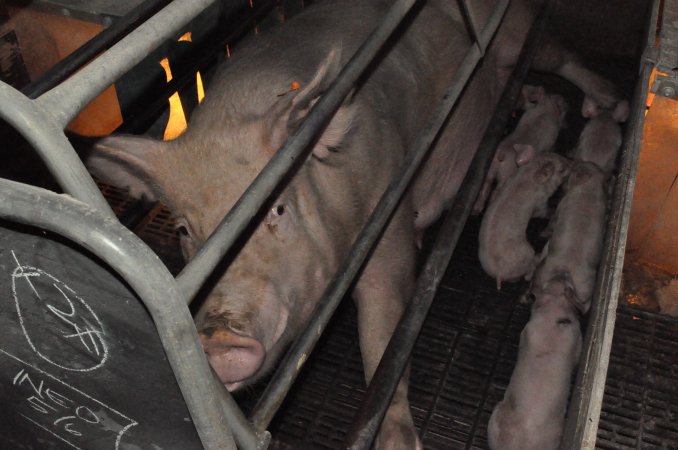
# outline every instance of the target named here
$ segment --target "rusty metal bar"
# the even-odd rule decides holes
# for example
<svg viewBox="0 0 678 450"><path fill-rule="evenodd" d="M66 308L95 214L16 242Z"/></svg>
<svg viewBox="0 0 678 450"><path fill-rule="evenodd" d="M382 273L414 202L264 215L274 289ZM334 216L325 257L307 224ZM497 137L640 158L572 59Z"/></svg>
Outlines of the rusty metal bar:
<svg viewBox="0 0 678 450"><path fill-rule="evenodd" d="M428 123L419 136L413 149L409 151L399 171L383 195L374 211L356 239L350 253L343 262L325 292L304 331L296 340L281 364L256 407L251 417L256 429L265 429L277 411L295 379L326 326L339 303L345 294L391 216L409 183L427 154L431 145L455 104L481 57L479 49L473 46L452 78L450 86ZM496 30L506 10L509 0L500 0L483 34L489 40Z"/></svg>
<svg viewBox="0 0 678 450"><path fill-rule="evenodd" d="M532 61L538 49L540 35L545 29L555 1L547 0L529 31L518 60L510 77L452 206L446 215L431 252L417 282L416 290L393 335L369 386L365 397L342 447L356 450L369 448L374 440L399 381L403 373L436 292L448 265L492 161L497 147L504 136L504 131Z"/></svg>

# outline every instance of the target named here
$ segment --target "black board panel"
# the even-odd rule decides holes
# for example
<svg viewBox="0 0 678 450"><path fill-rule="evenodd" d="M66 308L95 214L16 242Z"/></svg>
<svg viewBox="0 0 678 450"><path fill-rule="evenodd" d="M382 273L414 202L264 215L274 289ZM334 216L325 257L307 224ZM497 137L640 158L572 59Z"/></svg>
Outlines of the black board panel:
<svg viewBox="0 0 678 450"><path fill-rule="evenodd" d="M91 449L189 449L202 447L150 317L141 303L123 282L91 254L45 232L0 222L0 403L0 448L53 449L68 448Z"/></svg>

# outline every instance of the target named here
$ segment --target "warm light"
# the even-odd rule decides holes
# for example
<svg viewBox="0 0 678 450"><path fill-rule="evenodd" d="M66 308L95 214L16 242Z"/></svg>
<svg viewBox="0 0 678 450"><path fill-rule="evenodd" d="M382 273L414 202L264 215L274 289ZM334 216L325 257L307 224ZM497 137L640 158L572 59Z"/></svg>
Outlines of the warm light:
<svg viewBox="0 0 678 450"><path fill-rule="evenodd" d="M170 111L168 123L163 136L163 140L173 140L182 134L187 127L187 124L180 97L177 91L169 98L170 107Z"/></svg>
<svg viewBox="0 0 678 450"><path fill-rule="evenodd" d="M656 65L652 70L650 77L649 86L651 88L655 82L656 75L667 76L667 74L658 71ZM654 99L656 94L648 90L648 93L646 103L645 115L646 115Z"/></svg>
<svg viewBox="0 0 678 450"><path fill-rule="evenodd" d="M636 294L629 294L626 299L627 303L631 305L641 305L644 303L643 302L640 296Z"/></svg>
<svg viewBox="0 0 678 450"><path fill-rule="evenodd" d="M200 72L196 72L196 83L197 89L198 103L201 103L205 96L203 84Z"/></svg>
<svg viewBox="0 0 678 450"><path fill-rule="evenodd" d="M169 98L170 107L169 118L163 137L164 140L170 140L174 139L183 133L187 126L186 119L178 92L176 92ZM159 62L165 71L167 82L172 81L172 75L168 59L165 58Z"/></svg>
<svg viewBox="0 0 678 450"><path fill-rule="evenodd" d="M165 71L166 75L166 81L169 82L172 80L172 75L170 67L168 58L165 58L160 61L160 65L162 66Z"/></svg>
<svg viewBox="0 0 678 450"><path fill-rule="evenodd" d="M176 91L169 99L170 109L168 122L163 137L164 140L173 140L182 134L187 129L187 123L180 96ZM205 95L201 76L199 72L196 73L196 85L198 102L201 103ZM172 75L170 67L169 60L166 58L159 62L165 71L167 83L172 80ZM191 32L187 32L177 40L183 42L192 42L192 36Z"/></svg>

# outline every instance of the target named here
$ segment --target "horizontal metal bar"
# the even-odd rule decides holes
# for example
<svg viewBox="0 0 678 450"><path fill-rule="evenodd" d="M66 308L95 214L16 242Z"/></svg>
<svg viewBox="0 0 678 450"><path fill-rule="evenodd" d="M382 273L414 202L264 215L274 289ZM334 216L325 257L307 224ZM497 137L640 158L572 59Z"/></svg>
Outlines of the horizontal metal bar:
<svg viewBox="0 0 678 450"><path fill-rule="evenodd" d="M10 221L46 229L68 239L92 252L103 260L127 282L146 306L154 322L163 346L203 445L209 449L236 449L224 412L222 399L225 394L217 390L215 384L204 381L213 379L190 313L181 296L174 279L156 255L133 233L120 225L118 221L105 217L85 204L69 197L31 186L0 179L0 190L3 200L0 204L0 217ZM233 414L241 413L237 410Z"/></svg>
<svg viewBox="0 0 678 450"><path fill-rule="evenodd" d="M114 20L112 24L56 64L36 80L25 86L21 91L30 98L35 98L58 84L71 75L97 55L108 48L158 9L167 4L170 0L150 0L142 3L124 16Z"/></svg>
<svg viewBox="0 0 678 450"><path fill-rule="evenodd" d="M234 17L228 16L228 21L220 26L201 41L198 46L194 41L192 51L179 62L185 70L174 76L171 81L164 84L156 99L143 99L141 107L132 107L128 112L130 117L114 132L137 134L144 133L167 107L167 99L175 92L180 91L191 83L195 83L195 74L187 69L192 68L196 71L205 69L215 58L219 54L223 55L226 44L232 45L249 32L252 27L252 21L256 22L261 19L277 5L277 0L258 0L252 8L247 8L247 20L244 20L244 12L240 12ZM189 116L191 111L185 111Z"/></svg>
<svg viewBox="0 0 678 450"><path fill-rule="evenodd" d="M88 65L71 77L35 100L45 110L55 117L53 121L64 129L82 109L99 94L166 40L174 37L190 21L212 4L216 0L175 0L96 59L96 62Z"/></svg>
<svg viewBox="0 0 678 450"><path fill-rule="evenodd" d="M356 239L351 251L340 267L324 293L306 328L293 344L253 412L252 421L257 429L265 429L277 411L304 363L307 355L311 352L341 300L344 296L391 216L414 175L427 154L440 129L447 118L480 59L479 49L473 46L452 78L449 88L416 141L415 147L408 153L398 172L383 195L374 211ZM501 0L484 33L492 36L505 11L509 0Z"/></svg>
<svg viewBox="0 0 678 450"><path fill-rule="evenodd" d="M342 447L356 450L369 448L376 435L400 379L408 362L418 336L436 292L452 256L493 158L497 147L504 135L504 131L532 61L538 49L540 35L545 29L548 18L553 8L554 0L547 0L531 27L518 60L499 101L459 191L439 231L433 248L419 277L414 295L396 329L368 388L364 399ZM497 15L495 11L492 26L497 27ZM483 38L488 37L484 29Z"/></svg>
<svg viewBox="0 0 678 450"><path fill-rule="evenodd" d="M290 137L258 175L247 190L224 218L211 236L178 276L177 281L187 301L191 301L206 279L257 213L273 191L308 148L309 144L329 121L360 75L364 71L398 25L417 0L397 0L390 9L381 24L377 27L344 67L329 88L312 109L298 130Z"/></svg>
<svg viewBox="0 0 678 450"><path fill-rule="evenodd" d="M104 214L114 218L114 213L102 195L70 143L64 134L62 127L55 123L52 116L36 106L34 102L7 84L0 81L0 117L17 130L32 146L44 162L63 190L74 197L100 210Z"/></svg>
<svg viewBox="0 0 678 450"><path fill-rule="evenodd" d="M566 423L560 448L564 450L570 448L595 449L598 428L613 337L620 290L628 229L645 118L645 108L653 66L652 62L641 59L641 74L634 91L630 118L623 145L620 173L617 179L606 231L606 238L601 266L599 270L580 363L572 396L568 410ZM648 47L654 46L654 39L659 0L654 0L646 36Z"/></svg>

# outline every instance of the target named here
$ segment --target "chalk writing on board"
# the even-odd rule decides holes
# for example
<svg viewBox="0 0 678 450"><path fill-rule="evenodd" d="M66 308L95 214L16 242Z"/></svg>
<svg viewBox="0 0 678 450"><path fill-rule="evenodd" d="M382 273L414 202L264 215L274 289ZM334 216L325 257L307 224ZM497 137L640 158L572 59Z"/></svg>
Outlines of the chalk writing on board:
<svg viewBox="0 0 678 450"><path fill-rule="evenodd" d="M114 449L118 449L124 434L139 423L89 395L46 372L0 349L0 382L9 386L4 392L3 404L12 405L12 409L23 419L48 433L60 441L75 449L86 449L92 441L96 440L97 447Z"/></svg>
<svg viewBox="0 0 678 450"><path fill-rule="evenodd" d="M108 348L102 323L87 302L63 282L43 270L20 263L16 253L11 251L17 266L12 273L12 291L21 328L30 348L43 359L62 369L76 371L90 371L101 367L108 359Z"/></svg>

